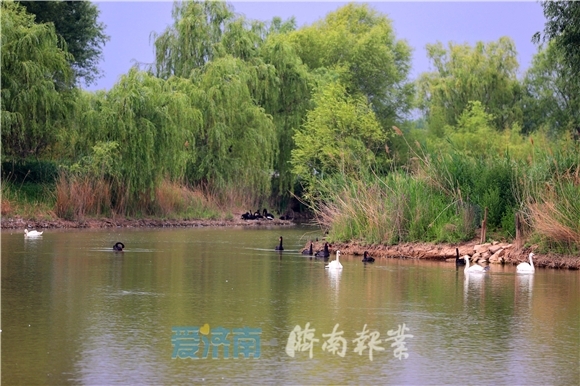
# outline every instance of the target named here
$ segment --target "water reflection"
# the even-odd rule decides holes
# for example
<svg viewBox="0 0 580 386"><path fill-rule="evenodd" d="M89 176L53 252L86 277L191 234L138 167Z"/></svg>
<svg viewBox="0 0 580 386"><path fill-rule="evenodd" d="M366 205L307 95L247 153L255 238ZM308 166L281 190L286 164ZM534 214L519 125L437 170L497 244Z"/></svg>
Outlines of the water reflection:
<svg viewBox="0 0 580 386"><path fill-rule="evenodd" d="M532 302L532 297L534 278L534 274L516 274L515 277L516 277L515 296L516 303L518 303L518 300L523 300L527 302L527 306L531 308Z"/></svg>
<svg viewBox="0 0 580 386"><path fill-rule="evenodd" d="M344 255L343 270L325 270L325 261L299 254L305 244L304 229L157 229L50 232L41 240L22 241L22 234L2 234L2 308L9 311L2 314L2 384L184 384L204 382L210 384L500 384L579 384L578 373L568 365L578 361L578 315L580 311L580 278L576 272L537 270L535 275L515 275L515 267L493 267L491 274L469 275L447 263L400 259L378 260L372 265L362 264L359 257ZM262 351L260 359L172 359L171 331L173 326L201 326L205 323L230 329L246 327L261 329ZM388 331L406 323L414 337L407 342L409 358L397 359L387 341L383 352L376 352L373 361L353 351L352 341L365 325L386 339ZM291 358L285 351L290 332L298 325L304 327L308 322L316 331L317 343L312 358L304 351ZM322 350L323 335L331 332L337 323L350 343L344 358ZM110 249L116 240L123 240L127 247L123 253L116 254ZM275 242L283 234L285 252L275 252ZM464 366L470 371L456 371Z"/></svg>

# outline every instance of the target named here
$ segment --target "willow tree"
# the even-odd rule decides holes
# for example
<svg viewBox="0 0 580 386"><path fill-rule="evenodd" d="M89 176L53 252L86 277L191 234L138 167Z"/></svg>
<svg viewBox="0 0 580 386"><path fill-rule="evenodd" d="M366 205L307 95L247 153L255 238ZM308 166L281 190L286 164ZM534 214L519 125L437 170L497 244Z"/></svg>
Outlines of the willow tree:
<svg viewBox="0 0 580 386"><path fill-rule="evenodd" d="M345 87L338 82L330 82L319 87L313 96L313 103L315 107L307 113L306 121L301 129L295 135L296 148L292 152L292 161L293 170L306 185L306 190L313 198L319 194L320 187L319 182L324 179L335 176L345 176L357 180L373 166L375 161L375 154L373 149L385 143L386 136L371 106L364 95L349 95Z"/></svg>
<svg viewBox="0 0 580 386"><path fill-rule="evenodd" d="M66 52L63 42L59 39L52 24L35 24L33 15L27 14L22 6L5 0L1 5L1 22L2 26L1 39L1 101L2 149L3 155L19 158L43 156L55 143L58 133L66 124L66 117L74 103L73 98L74 91L70 91L72 72L68 62L69 56Z"/></svg>
<svg viewBox="0 0 580 386"><path fill-rule="evenodd" d="M275 130L271 117L259 106L254 101L250 85L256 83L258 74L255 68L242 60L229 56L215 60L205 65L203 69L193 72L192 80L200 93L194 102L203 113L203 125L195 138L196 153L188 168L187 177L190 183L206 187L224 198L236 190L240 196L245 196L250 203L255 203L269 194L271 176L273 172L273 162L277 149Z"/></svg>
<svg viewBox="0 0 580 386"><path fill-rule="evenodd" d="M118 168L112 182L116 192L118 209L130 213L149 210L153 206L155 189L164 177L178 182L184 175L189 155L188 147L197 132L201 129L202 119L200 111L196 109L188 94L182 91L180 85L175 82L164 81L149 74L132 69L107 93L98 95L87 103L92 107L83 113L80 128L84 131L80 135L87 150L97 143L114 142L118 144L115 164Z"/></svg>
<svg viewBox="0 0 580 386"><path fill-rule="evenodd" d="M312 70L324 68L340 70L341 81L349 93L365 95L386 131L393 124L406 115L410 108L413 94L413 86L408 80L411 63L411 49L405 41L396 39L391 20L367 5L351 3L340 8L336 11L330 13L323 19L310 26L302 28L291 34L296 46L297 52L303 62Z"/></svg>
<svg viewBox="0 0 580 386"><path fill-rule="evenodd" d="M166 79L173 75L186 78L190 77L192 69L198 69L215 58L214 45L220 42L226 24L235 17L230 5L222 1L184 1L174 3L172 14L174 21L173 25L169 27L161 34L151 34L154 41L156 61L153 70L156 75Z"/></svg>
<svg viewBox="0 0 580 386"><path fill-rule="evenodd" d="M493 114L495 127L500 130L510 127L513 123L521 121L521 111L519 105L521 86L516 77L518 68L515 45L510 38L502 37L496 42L484 43L478 41L473 48L467 44L457 44L450 42L447 49L440 43L427 45L428 56L435 68L435 72L423 73L419 80L419 103L427 117L430 129L437 135L442 135L445 125L455 126L458 119L468 106L470 102L479 101L489 114Z"/></svg>
<svg viewBox="0 0 580 386"><path fill-rule="evenodd" d="M273 182L273 194L280 208L284 206L295 189L296 178L290 165L291 153L295 146L294 136L304 121L307 110L310 106L312 76L297 54L295 47L291 42L287 34L274 33L269 35L260 50L260 56L264 62L273 68L273 76L268 83L264 82L263 94L259 100L266 110L272 116L276 129L278 154L274 164L274 168L276 172Z"/></svg>

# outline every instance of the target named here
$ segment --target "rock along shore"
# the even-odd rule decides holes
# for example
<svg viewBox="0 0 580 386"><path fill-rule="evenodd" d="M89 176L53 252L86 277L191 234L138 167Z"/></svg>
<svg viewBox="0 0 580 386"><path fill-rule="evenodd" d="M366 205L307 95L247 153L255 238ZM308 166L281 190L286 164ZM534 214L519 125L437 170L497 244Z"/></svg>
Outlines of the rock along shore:
<svg viewBox="0 0 580 386"><path fill-rule="evenodd" d="M460 257L469 256L470 264L475 263L484 265L491 264L503 264L516 265L522 262L527 262L529 253L534 251L534 247L517 249L512 244L496 242L481 244L475 241L456 244L407 243L392 246L380 245L365 245L354 242L329 244L332 259L332 255L336 250L340 250L342 254L361 256L368 250L370 256L377 258L429 259L450 262L456 262L456 249L458 249ZM572 269L576 270L580 269L580 257L574 256L565 256L553 254L538 254L534 252L534 266L539 267L551 268ZM313 242L313 250L323 250L324 242ZM304 247L309 248L310 241Z"/></svg>
<svg viewBox="0 0 580 386"><path fill-rule="evenodd" d="M392 246L380 245L364 245L356 242L342 243L333 243L330 248L331 254L340 249L342 254L358 255L362 256L365 250L374 258L392 258L425 259L455 262L457 248L461 257L468 255L471 263L488 264L517 264L528 261L528 254L534 251L534 247L517 250L512 244L499 242L480 244L474 241L456 244L406 243ZM87 219L79 221L55 220L27 220L20 218L2 218L0 223L1 229L22 229L95 228L117 228L156 227L160 228L175 227L239 227L272 226L295 226L293 221L276 219L270 220L243 220L239 218L231 220L174 220L152 219L127 219L123 218L113 219ZM553 254L536 254L534 258L534 265L538 267L571 269L580 270L580 256L565 256ZM322 250L324 242L313 242L314 250ZM304 247L309 248L310 241Z"/></svg>

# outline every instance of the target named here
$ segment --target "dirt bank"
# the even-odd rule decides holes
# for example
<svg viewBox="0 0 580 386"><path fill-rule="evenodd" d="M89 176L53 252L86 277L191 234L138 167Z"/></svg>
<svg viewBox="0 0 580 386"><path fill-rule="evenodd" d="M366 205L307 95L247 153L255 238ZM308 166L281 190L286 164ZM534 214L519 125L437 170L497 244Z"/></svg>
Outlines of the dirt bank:
<svg viewBox="0 0 580 386"><path fill-rule="evenodd" d="M377 258L427 259L454 262L456 257L456 247L459 251L460 256L468 255L471 262L476 262L483 265L492 264L505 264L514 265L528 261L528 256L530 252L536 253L533 259L535 267L570 269L576 270L580 269L580 256L565 256L553 254L540 254L534 251L535 247L516 249L512 244L504 243L492 243L480 244L475 241L453 244L408 243L391 246L379 245L363 245L355 242L349 243L334 243L329 246L331 254L338 250L343 254L362 256L364 251L368 251L370 256ZM313 243L315 251L322 250L325 243L319 241ZM309 241L304 248L309 248Z"/></svg>
<svg viewBox="0 0 580 386"><path fill-rule="evenodd" d="M2 218L1 225L1 229L22 229L27 228L32 229L77 228L118 228L153 227L194 227L217 226L223 227L230 226L242 226L246 227L259 226L291 226L296 225L291 221L275 219L271 220L244 220L240 219L226 220L182 220L148 219L128 219L124 218L110 219L88 219L77 221L69 221L60 219L54 220L27 220L20 218L12 218L6 219Z"/></svg>

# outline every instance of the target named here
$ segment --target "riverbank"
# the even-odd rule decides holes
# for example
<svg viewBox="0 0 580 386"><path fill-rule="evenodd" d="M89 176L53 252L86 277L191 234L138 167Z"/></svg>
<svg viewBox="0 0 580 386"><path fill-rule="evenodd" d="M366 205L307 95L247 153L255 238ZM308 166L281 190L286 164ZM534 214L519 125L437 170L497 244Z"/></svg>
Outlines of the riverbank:
<svg viewBox="0 0 580 386"><path fill-rule="evenodd" d="M512 244L496 242L481 244L476 240L471 241L455 244L409 243L389 246L385 245L363 245L356 242L342 243L332 243L329 248L332 256L338 249L343 254L361 256L368 250L370 257L380 258L427 259L455 263L457 250L459 251L460 257L469 256L470 264L477 263L484 265L503 264L516 265L522 262L528 262L528 256L530 252L534 252L533 262L535 267L544 268L550 268L580 270L580 256L573 256L557 255L552 253L546 254L537 253L535 246L516 249ZM313 242L313 247L315 251L324 249L324 242ZM304 247L309 248L310 241Z"/></svg>
<svg viewBox="0 0 580 386"><path fill-rule="evenodd" d="M424 259L454 262L457 248L461 256L469 255L471 263L476 262L483 264L509 264L514 265L528 261L529 252L534 252L534 266L542 268L551 268L580 270L580 257L552 254L538 254L535 246L517 249L511 244L497 242L493 243L479 244L478 240L454 244L408 243L390 246L384 245L364 245L356 242L342 243L333 243L330 248L332 254L338 249L344 254L362 256L366 249L374 258L391 258ZM91 218L77 221L58 220L27 220L20 218L2 218L0 223L1 229L38 229L83 228L87 229L110 228L144 228L148 227L157 228L186 227L250 227L273 226L296 226L294 221L276 219L244 220L240 217L230 220L189 220L108 218L100 219ZM318 241L313 243L314 250L322 250L324 242ZM309 247L309 241L304 247Z"/></svg>
<svg viewBox="0 0 580 386"><path fill-rule="evenodd" d="M274 219L270 220L265 219L255 220L243 220L240 218L229 220L183 220L161 219L145 219L107 218L101 219L89 218L77 221L69 221L61 219L51 220L27 220L20 218L3 218L1 222L1 229L39 229L82 228L90 228L94 229L103 228L113 228L164 227L194 227L217 226L221 227L230 226L242 226L246 227L259 226L295 226L294 222L287 220Z"/></svg>

